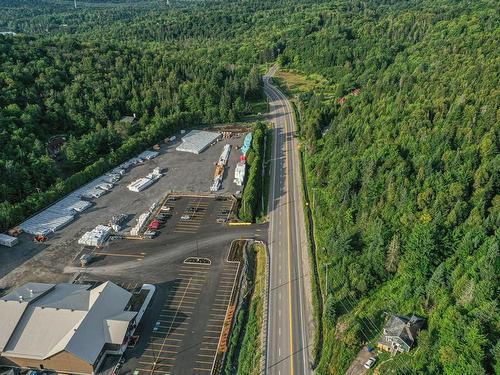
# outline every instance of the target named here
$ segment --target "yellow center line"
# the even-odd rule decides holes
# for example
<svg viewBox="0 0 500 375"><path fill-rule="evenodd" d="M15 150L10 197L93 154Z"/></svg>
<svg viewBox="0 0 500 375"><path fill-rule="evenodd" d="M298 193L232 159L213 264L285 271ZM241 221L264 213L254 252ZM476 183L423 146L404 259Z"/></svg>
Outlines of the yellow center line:
<svg viewBox="0 0 500 375"><path fill-rule="evenodd" d="M292 285L291 264L291 260L292 254L291 247L292 239L291 232L292 234L291 227L290 219L291 213L290 188L289 165L288 166L289 157L288 159L289 153L288 141L287 139L289 130L288 125L288 121L285 116L285 139L286 181L287 187L286 191L287 209L288 240L288 275L289 297L289 302L290 342L290 357L291 375L295 374L294 373L293 350L293 344L292 303Z"/></svg>

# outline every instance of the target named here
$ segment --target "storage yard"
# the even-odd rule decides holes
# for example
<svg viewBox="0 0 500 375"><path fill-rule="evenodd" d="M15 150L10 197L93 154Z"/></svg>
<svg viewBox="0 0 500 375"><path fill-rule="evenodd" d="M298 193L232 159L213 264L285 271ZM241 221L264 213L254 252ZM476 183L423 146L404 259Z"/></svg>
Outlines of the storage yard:
<svg viewBox="0 0 500 375"><path fill-rule="evenodd" d="M77 242L86 232L90 232L98 225L111 226L110 219L115 215L126 215L126 219L120 225L120 231L129 235L136 225L141 214L148 212L149 208L169 191L209 193L214 177L214 164L219 160L226 144L231 145L231 150L223 176L223 184L217 194L234 194L242 188L233 182L233 175L241 153L235 149L243 144L243 136L220 140L200 154L176 151L179 141L161 145L159 152L148 151L141 154L142 161L136 157L132 159L74 192L44 211L34 216L22 224L23 229L28 229L15 240L4 239L14 247L0 246L0 288L10 288L28 281L37 280L48 282L66 282L71 276L62 273L64 266L72 262L82 245ZM164 175L142 192L131 192L127 187L133 182L151 173L155 168L159 168ZM33 234L27 233L48 233L48 242L33 243ZM103 190L109 186L103 184L113 185L109 190ZM83 197L94 195L92 199Z"/></svg>
<svg viewBox="0 0 500 375"><path fill-rule="evenodd" d="M125 352L123 368L115 374L209 374L222 347L227 349L227 342L220 342L223 327L229 324L234 308L231 304L236 293L240 264L226 261L231 242L239 238L265 239L267 225L231 226L226 224L235 211L237 201L234 197L242 188L233 176L242 174L235 167L243 162L240 149L243 144L243 136L228 137L227 133L202 134L208 144L192 142L194 151L180 152L178 138L141 154L88 184L20 225L25 232L17 236L0 235L0 285L0 294L30 281L50 283L70 282L76 278L79 282L110 281L122 285L156 284L157 294L141 325L137 329L134 345ZM209 189L217 182L217 189ZM200 140L200 133L194 138Z"/></svg>

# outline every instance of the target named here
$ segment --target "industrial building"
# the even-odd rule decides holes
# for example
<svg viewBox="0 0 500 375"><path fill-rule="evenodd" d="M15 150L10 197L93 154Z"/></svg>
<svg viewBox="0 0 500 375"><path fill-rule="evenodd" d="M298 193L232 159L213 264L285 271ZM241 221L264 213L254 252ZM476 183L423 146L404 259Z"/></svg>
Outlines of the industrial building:
<svg viewBox="0 0 500 375"><path fill-rule="evenodd" d="M143 312L130 311L131 293L111 282L106 282L93 288L89 285L29 283L0 298L0 366L44 369L61 373L84 374L94 374L106 354L121 354L125 348L130 334L134 329Z"/></svg>
<svg viewBox="0 0 500 375"><path fill-rule="evenodd" d="M192 130L186 135L182 137L182 143L175 150L180 151L187 152L195 154L199 154L207 148L214 142L222 138L222 134L217 132L211 132L200 130Z"/></svg>

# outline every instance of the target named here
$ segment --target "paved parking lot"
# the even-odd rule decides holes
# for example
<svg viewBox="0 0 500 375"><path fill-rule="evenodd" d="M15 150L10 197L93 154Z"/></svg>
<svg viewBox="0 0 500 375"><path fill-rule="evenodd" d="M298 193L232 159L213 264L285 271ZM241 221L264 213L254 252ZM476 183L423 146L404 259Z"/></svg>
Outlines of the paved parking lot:
<svg viewBox="0 0 500 375"><path fill-rule="evenodd" d="M169 217L160 231L160 235L152 240L115 240L102 250L102 256L86 268L86 276L90 279L111 279L128 288L133 288L135 284L150 283L158 287L153 301L137 331L140 336L134 348L129 349L125 355L126 361L118 375L175 374L210 374L217 352L226 350L228 322L234 312L231 297L237 278L240 263L226 261L232 240L239 238L259 238L266 233L266 225L235 227L216 222L218 218L227 216L234 200L197 195L177 197L169 200L163 205L169 207ZM191 226L184 225L181 216L191 213L194 207L196 216ZM207 258L209 263L184 263L189 258ZM74 267L67 272L75 272ZM221 333L226 340L221 340Z"/></svg>
<svg viewBox="0 0 500 375"><path fill-rule="evenodd" d="M216 200L214 196L200 195L187 195L180 196L175 194L170 196L163 205L169 211L159 211L159 213L164 212L167 216L160 229L161 234L178 234L182 235L199 233L200 231L209 228L220 230L225 222L227 222L232 211L235 207L235 199L228 197L220 197Z"/></svg>
<svg viewBox="0 0 500 375"><path fill-rule="evenodd" d="M127 361L118 374L152 375L181 374L210 374L213 366L225 320L230 313L234 311L234 307L229 305L234 290L239 268L239 262L228 262L211 258L212 264L181 263L176 265L177 271L172 279L162 285L146 320L138 329L141 335L138 344L125 353Z"/></svg>

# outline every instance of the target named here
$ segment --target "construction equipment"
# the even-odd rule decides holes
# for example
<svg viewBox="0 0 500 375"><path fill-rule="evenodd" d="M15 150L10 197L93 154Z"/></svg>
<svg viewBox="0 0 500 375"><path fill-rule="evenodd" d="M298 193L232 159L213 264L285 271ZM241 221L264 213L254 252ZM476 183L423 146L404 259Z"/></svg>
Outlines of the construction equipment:
<svg viewBox="0 0 500 375"><path fill-rule="evenodd" d="M44 235L35 235L33 239L34 242L37 243L43 243L47 241L48 239L48 237Z"/></svg>

